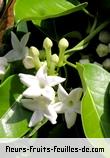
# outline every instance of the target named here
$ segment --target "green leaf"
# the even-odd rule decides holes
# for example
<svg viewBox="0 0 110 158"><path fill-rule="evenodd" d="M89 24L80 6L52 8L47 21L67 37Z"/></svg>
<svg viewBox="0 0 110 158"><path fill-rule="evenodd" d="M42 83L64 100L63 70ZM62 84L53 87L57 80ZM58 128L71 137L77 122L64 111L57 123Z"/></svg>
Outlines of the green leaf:
<svg viewBox="0 0 110 158"><path fill-rule="evenodd" d="M22 22L18 23L17 28L17 32L22 32L27 33L28 31L28 27L26 22L24 21L20 21Z"/></svg>
<svg viewBox="0 0 110 158"><path fill-rule="evenodd" d="M14 75L10 77L6 80L0 85L0 118L2 117L7 110L9 108L10 108L20 94L22 93L23 89L22 85L19 80L17 76L15 75Z"/></svg>
<svg viewBox="0 0 110 158"><path fill-rule="evenodd" d="M22 137L31 129L28 126L29 118L30 120L31 113L22 107L21 104L16 102L17 103L13 104L12 108L8 108L10 109L1 117L0 122L0 138L15 138Z"/></svg>
<svg viewBox="0 0 110 158"><path fill-rule="evenodd" d="M18 76L17 75L13 75L3 82L0 87L0 138L11 138L22 137L28 130L29 132L28 124L29 118L30 120L31 112L23 108L19 102L18 101L18 97L19 99L22 92L23 92L24 88L20 81Z"/></svg>
<svg viewBox="0 0 110 158"><path fill-rule="evenodd" d="M15 7L14 6L15 18L17 22L18 22L22 20L43 20L49 18L57 17L69 14L73 12L75 12L81 10L87 6L87 2L80 4L76 4L76 0L72 3L66 0L53 0L55 1L50 0L46 1L48 0L34 0L28 1L28 3L27 4L27 0L16 0Z"/></svg>
<svg viewBox="0 0 110 158"><path fill-rule="evenodd" d="M40 128L41 127L45 124L47 123L48 119L44 118L42 121L38 122L31 132L28 134L28 137L32 137Z"/></svg>
<svg viewBox="0 0 110 158"><path fill-rule="evenodd" d="M99 66L92 64L88 64L80 65L82 64L77 64L77 69L79 73L82 83L84 90L84 95L82 101L81 114L83 126L85 133L86 137L93 138L97 138L110 137L110 107L109 92L109 88L110 74L102 68Z"/></svg>

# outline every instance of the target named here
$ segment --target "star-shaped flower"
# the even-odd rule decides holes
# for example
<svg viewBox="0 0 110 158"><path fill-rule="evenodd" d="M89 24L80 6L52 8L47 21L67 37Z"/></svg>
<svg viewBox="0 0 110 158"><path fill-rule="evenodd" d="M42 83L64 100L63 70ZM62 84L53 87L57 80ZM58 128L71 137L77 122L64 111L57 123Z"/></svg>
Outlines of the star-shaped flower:
<svg viewBox="0 0 110 158"><path fill-rule="evenodd" d="M68 94L65 90L61 85L59 85L58 90L58 98L59 102L58 102L53 105L55 109L56 112L59 113L64 113L65 117L65 120L68 128L71 128L75 123L77 115L77 113L80 113L80 100L82 93L82 88L77 88L73 90Z"/></svg>
<svg viewBox="0 0 110 158"><path fill-rule="evenodd" d="M0 79L2 79L2 78L5 73L5 69L8 64L7 59L4 57L0 57Z"/></svg>
<svg viewBox="0 0 110 158"><path fill-rule="evenodd" d="M25 34L20 41L18 39L16 35L12 32L11 33L11 41L13 49L8 52L4 57L6 57L9 63L10 62L11 62L24 59L24 58L26 55L27 53L28 55L28 48L26 46L27 43L29 38L30 33Z"/></svg>
<svg viewBox="0 0 110 158"><path fill-rule="evenodd" d="M26 74L19 74L20 79L22 83L26 85L28 88L23 92L23 96L27 97L28 98L35 98L41 96L43 96L50 100L53 100L55 96L55 92L53 88L52 87L66 80L64 79L66 78L64 78L57 76L48 76L47 73L47 65L45 64L43 64L37 72L35 76Z"/></svg>
<svg viewBox="0 0 110 158"><path fill-rule="evenodd" d="M35 126L37 122L38 123L40 121L42 121L45 116L52 124L56 124L57 114L54 109L54 108L51 103L52 103L51 101L46 98L42 96L39 97L34 99L22 99L21 101L23 106L28 109L34 112L33 113L33 114L29 123L29 127Z"/></svg>

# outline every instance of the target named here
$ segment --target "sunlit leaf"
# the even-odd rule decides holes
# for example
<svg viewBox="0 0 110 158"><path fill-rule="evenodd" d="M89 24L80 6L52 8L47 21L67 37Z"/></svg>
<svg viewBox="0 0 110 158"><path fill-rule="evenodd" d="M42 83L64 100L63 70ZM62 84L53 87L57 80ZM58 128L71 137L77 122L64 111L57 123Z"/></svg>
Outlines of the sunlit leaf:
<svg viewBox="0 0 110 158"><path fill-rule="evenodd" d="M92 64L84 64L86 65L77 64L77 68L80 76L81 78L82 84L85 92L82 100L81 114L83 126L85 133L86 137L93 138L99 138L106 137L110 137L110 114L109 116L110 111L109 94L108 92L109 88L110 74L104 70L104 69L99 66Z"/></svg>
<svg viewBox="0 0 110 158"><path fill-rule="evenodd" d="M36 25L39 20L42 20L50 18L57 17L69 14L75 12L79 10L81 10L87 6L87 2L81 4L77 3L76 4L76 0L72 3L66 0L53 0L55 1L49 0L32 0L27 2L27 0L16 0L15 9L14 7L15 13L15 17L17 22L18 22L22 20L37 20L36 23Z"/></svg>
<svg viewBox="0 0 110 158"><path fill-rule="evenodd" d="M3 82L0 87L0 138L8 138L12 137L16 138L17 137L21 137L29 130L28 125L29 119L31 115L31 112L24 109L20 103L18 102L20 98L20 96L24 89L20 81L18 76L17 75L13 75Z"/></svg>

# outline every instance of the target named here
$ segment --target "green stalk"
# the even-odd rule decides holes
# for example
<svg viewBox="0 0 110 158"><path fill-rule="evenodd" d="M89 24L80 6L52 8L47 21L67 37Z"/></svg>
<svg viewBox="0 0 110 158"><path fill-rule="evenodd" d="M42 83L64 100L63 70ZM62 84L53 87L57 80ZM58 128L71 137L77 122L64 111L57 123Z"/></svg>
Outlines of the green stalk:
<svg viewBox="0 0 110 158"><path fill-rule="evenodd" d="M65 50L65 54L75 51L81 50L79 49L83 47L83 46L87 45L88 42L99 32L109 24L110 22L106 21L107 22L104 22L99 26L92 32L84 39L80 42L74 47L73 48L66 51ZM86 47L84 47L84 48L85 48Z"/></svg>
<svg viewBox="0 0 110 158"><path fill-rule="evenodd" d="M76 65L66 60L65 59L65 63L70 66L76 69Z"/></svg>

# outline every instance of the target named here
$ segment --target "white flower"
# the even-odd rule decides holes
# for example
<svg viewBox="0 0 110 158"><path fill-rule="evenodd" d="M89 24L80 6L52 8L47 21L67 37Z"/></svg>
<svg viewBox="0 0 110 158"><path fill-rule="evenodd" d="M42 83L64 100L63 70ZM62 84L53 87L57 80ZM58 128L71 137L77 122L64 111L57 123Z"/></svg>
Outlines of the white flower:
<svg viewBox="0 0 110 158"><path fill-rule="evenodd" d="M8 64L7 59L4 57L0 57L0 79L2 79L2 78L5 73L5 69Z"/></svg>
<svg viewBox="0 0 110 158"><path fill-rule="evenodd" d="M22 99L21 101L24 107L34 112L29 123L29 127L35 126L37 122L38 123L39 121L43 121L42 120L45 116L52 124L56 124L57 114L54 109L52 105L51 104L52 102L46 98L42 96L39 97L34 99Z"/></svg>
<svg viewBox="0 0 110 158"><path fill-rule="evenodd" d="M59 85L58 90L58 96L59 102L58 102L53 105L55 109L56 112L59 113L64 113L65 117L65 120L68 128L71 128L75 123L77 115L77 113L80 113L80 100L82 93L82 88L77 88L73 90L68 94L61 85Z"/></svg>
<svg viewBox="0 0 110 158"><path fill-rule="evenodd" d="M62 78L57 76L47 76L47 68L46 64L43 64L36 74L35 76L26 74L19 74L20 79L22 83L26 85L28 88L23 92L23 96L27 97L28 98L35 98L41 96L43 96L50 100L53 100L55 96L55 93L53 88L52 87L66 80L64 79L66 78Z"/></svg>
<svg viewBox="0 0 110 158"><path fill-rule="evenodd" d="M6 57L9 63L10 62L11 62L24 59L24 58L28 52L28 48L26 46L27 42L29 38L30 33L25 34L20 41L18 39L16 35L12 32L11 33L11 41L13 49L8 52L4 57Z"/></svg>

